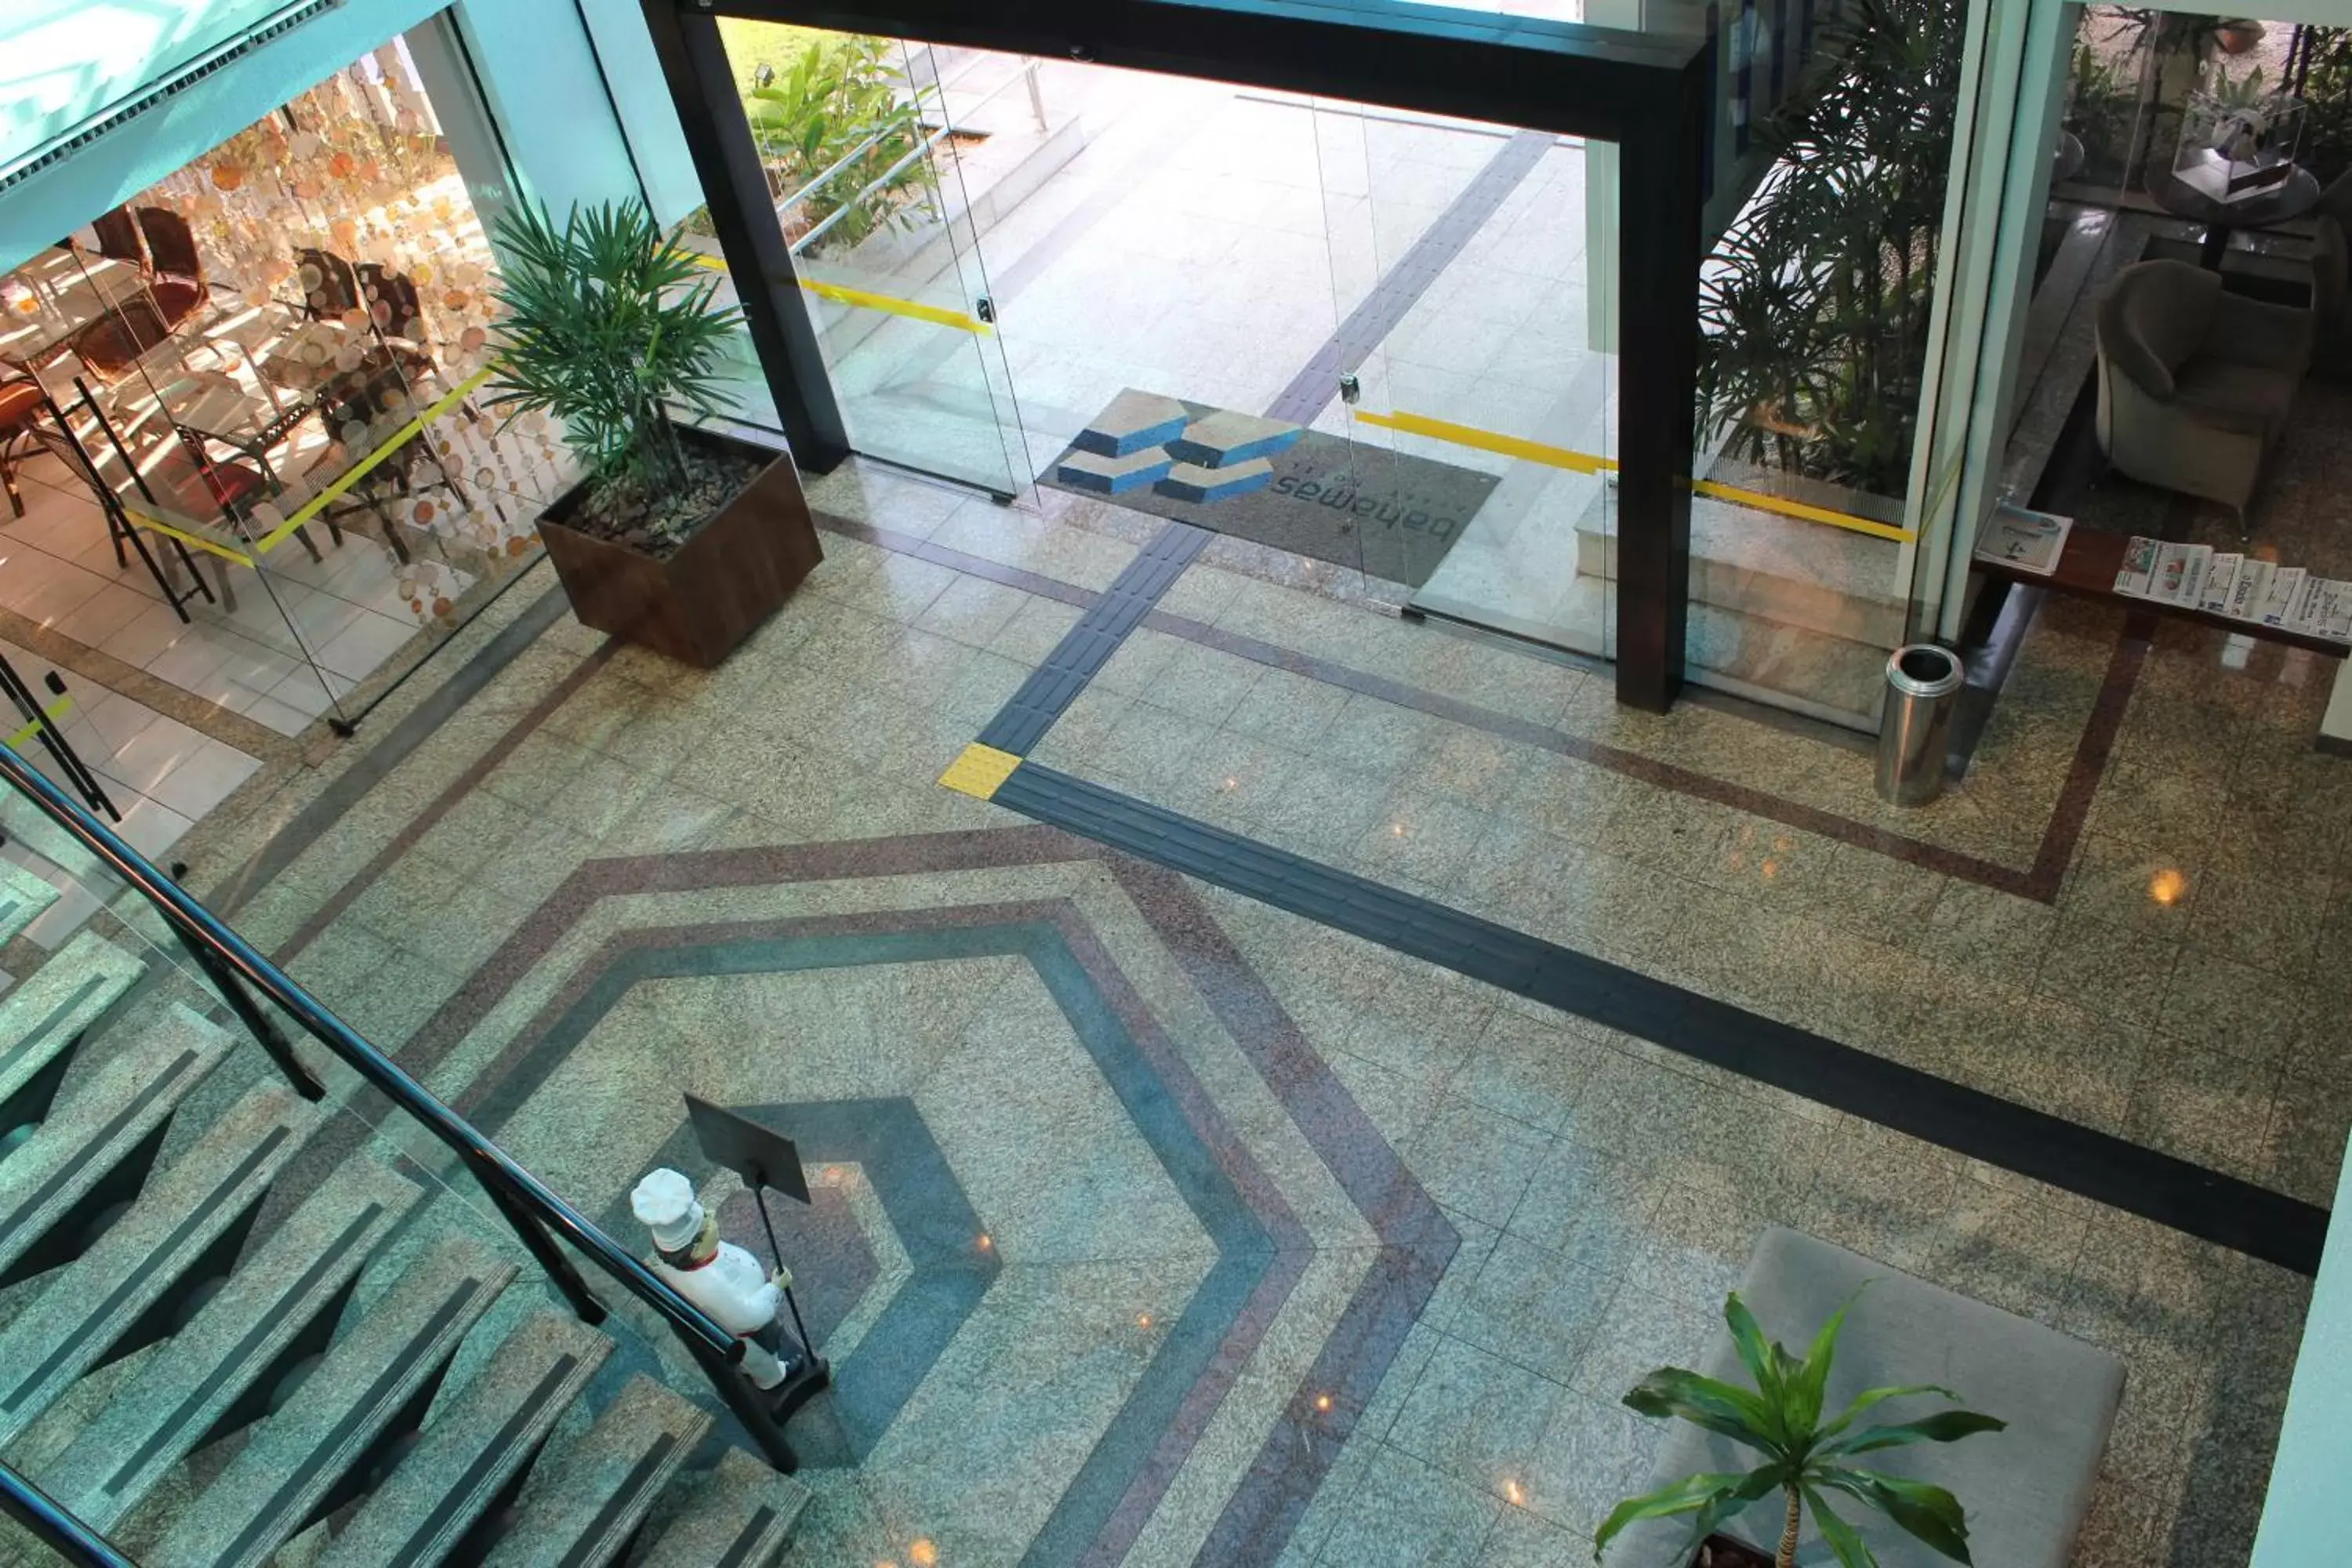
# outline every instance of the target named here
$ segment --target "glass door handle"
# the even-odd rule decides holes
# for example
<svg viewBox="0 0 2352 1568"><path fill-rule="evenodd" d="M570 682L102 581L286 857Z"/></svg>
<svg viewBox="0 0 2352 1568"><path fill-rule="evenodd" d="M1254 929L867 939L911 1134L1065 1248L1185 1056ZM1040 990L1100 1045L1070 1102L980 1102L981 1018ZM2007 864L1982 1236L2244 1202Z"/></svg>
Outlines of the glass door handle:
<svg viewBox="0 0 2352 1568"><path fill-rule="evenodd" d="M975 314L980 321L992 324L995 322L996 316L992 300L987 296L980 296L975 302Z"/></svg>

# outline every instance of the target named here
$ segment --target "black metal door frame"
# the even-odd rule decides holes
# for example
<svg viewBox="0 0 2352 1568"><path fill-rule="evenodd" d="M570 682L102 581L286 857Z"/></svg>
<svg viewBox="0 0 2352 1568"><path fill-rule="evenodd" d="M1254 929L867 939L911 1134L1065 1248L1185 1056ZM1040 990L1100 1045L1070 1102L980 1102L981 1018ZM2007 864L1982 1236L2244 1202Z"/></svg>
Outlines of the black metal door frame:
<svg viewBox="0 0 2352 1568"><path fill-rule="evenodd" d="M1715 96L1711 37L1634 34L1401 4L1189 3L1157 0L641 0L649 30L783 428L803 468L824 473L849 453L845 428L793 263L718 33L718 16L1087 61L1417 110L1616 142L1620 152L1616 690L1621 702L1654 712L1668 709L1683 685L1687 618L1690 491L1702 213Z"/></svg>

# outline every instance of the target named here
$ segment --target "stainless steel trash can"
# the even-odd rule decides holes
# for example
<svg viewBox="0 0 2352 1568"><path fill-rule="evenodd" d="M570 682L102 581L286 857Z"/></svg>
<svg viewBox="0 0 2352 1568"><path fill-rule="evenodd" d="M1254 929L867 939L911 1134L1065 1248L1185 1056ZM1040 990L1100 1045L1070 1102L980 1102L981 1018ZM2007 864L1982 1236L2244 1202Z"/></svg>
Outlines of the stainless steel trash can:
<svg viewBox="0 0 2352 1568"><path fill-rule="evenodd" d="M1951 708L1966 675L1958 655L1937 644L1920 643L1897 647L1890 656L1885 670L1887 689L1876 761L1876 790L1881 798L1902 806L1921 805L1937 797L1946 784Z"/></svg>

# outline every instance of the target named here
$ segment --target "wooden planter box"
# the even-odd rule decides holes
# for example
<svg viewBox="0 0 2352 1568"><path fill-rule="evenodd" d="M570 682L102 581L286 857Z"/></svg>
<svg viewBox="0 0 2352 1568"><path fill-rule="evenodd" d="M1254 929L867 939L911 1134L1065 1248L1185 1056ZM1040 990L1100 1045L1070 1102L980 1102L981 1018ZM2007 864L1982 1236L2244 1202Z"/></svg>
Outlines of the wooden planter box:
<svg viewBox="0 0 2352 1568"><path fill-rule="evenodd" d="M667 559L657 561L626 546L575 531L565 522L590 493L588 481L572 488L541 515L540 532L577 619L585 626L701 668L715 668L779 607L823 556L794 465L789 456L707 431L680 428L681 441L774 459Z"/></svg>

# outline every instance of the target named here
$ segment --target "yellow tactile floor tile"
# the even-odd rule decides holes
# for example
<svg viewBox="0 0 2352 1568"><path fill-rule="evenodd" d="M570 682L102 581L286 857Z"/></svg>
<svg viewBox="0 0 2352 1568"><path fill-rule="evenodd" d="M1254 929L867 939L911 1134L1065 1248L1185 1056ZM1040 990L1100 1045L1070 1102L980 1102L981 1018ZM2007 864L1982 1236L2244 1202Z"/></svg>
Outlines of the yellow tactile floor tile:
<svg viewBox="0 0 2352 1568"><path fill-rule="evenodd" d="M1023 761L1019 756L975 742L970 744L945 771L938 781L941 785L985 800L990 799Z"/></svg>

